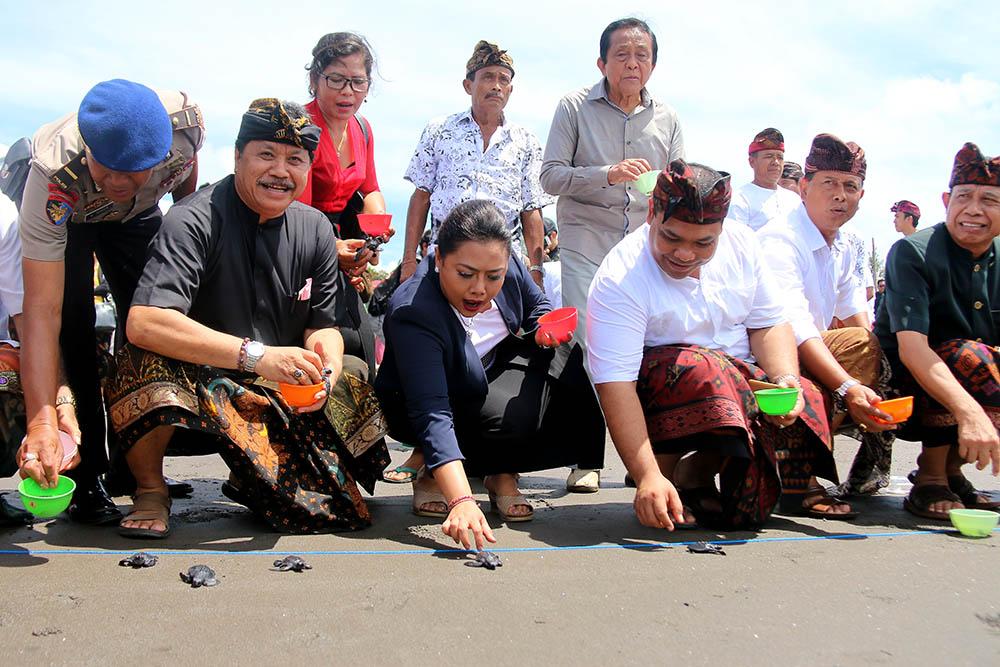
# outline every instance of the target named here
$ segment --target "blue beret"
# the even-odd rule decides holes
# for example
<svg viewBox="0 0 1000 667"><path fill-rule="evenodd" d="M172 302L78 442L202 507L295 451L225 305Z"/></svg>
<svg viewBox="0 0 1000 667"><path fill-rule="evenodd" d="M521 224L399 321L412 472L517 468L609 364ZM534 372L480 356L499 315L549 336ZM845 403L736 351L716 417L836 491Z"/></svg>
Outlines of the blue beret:
<svg viewBox="0 0 1000 667"><path fill-rule="evenodd" d="M97 84L85 95L78 112L78 126L82 137L96 160L108 169L126 172L137 172L151 168L165 159L171 147L173 131L169 116L156 93L144 85L121 79L115 79Z"/></svg>

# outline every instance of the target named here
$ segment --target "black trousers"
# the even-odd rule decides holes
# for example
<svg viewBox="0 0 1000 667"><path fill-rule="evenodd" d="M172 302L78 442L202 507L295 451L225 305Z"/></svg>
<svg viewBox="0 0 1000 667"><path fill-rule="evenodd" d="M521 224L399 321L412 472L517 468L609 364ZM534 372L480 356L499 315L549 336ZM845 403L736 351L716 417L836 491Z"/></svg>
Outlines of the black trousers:
<svg viewBox="0 0 1000 667"><path fill-rule="evenodd" d="M86 481L107 473L109 461L106 440L108 435L103 398L100 383L94 300L94 257L95 253L107 280L117 309L116 349L125 343L125 324L134 292L146 262L148 245L160 227L162 215L157 205L123 222L69 223L65 259L65 274L60 345L68 383L77 401L77 414L82 434L81 463L70 475L75 479Z"/></svg>
<svg viewBox="0 0 1000 667"><path fill-rule="evenodd" d="M526 472L573 465L589 469L603 469L605 442L605 421L595 392L584 368L582 347L575 345L559 375L550 374L554 351L537 347L533 342L510 337L495 349L487 363L488 394L482 406L476 409L453 404L456 433L467 473L473 477L491 474ZM403 442L414 443L416 439L406 413L405 403L401 400L382 406L389 425L390 435Z"/></svg>

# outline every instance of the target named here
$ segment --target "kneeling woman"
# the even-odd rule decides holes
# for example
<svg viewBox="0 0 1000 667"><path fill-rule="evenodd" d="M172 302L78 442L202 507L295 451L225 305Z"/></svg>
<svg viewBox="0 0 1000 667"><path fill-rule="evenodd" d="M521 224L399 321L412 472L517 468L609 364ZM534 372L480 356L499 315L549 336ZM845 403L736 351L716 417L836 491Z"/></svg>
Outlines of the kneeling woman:
<svg viewBox="0 0 1000 667"><path fill-rule="evenodd" d="M439 229L437 250L421 263L413 279L402 284L392 299L385 321L386 355L374 385L392 437L421 447L430 475L421 475L414 484L413 510L419 515L445 518L444 531L468 547L467 530L472 530L480 548L484 534L493 541L486 520L471 496L467 475L483 476L491 501L507 522L532 519L532 508L518 490L517 473L577 464L592 469L602 468L605 430L602 413L584 368L581 349L575 345L565 361L551 349L560 343L537 330L537 319L552 308L517 257L512 256L510 232L498 209L488 201L470 201L455 208Z"/></svg>

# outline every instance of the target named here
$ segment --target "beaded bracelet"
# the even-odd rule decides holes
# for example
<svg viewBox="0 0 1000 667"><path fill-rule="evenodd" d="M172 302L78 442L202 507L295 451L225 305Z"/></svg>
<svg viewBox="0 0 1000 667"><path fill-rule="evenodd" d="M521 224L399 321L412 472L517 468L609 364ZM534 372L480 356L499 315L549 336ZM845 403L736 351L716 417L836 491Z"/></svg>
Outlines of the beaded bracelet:
<svg viewBox="0 0 1000 667"><path fill-rule="evenodd" d="M455 507L460 504L466 502L472 501L473 502L475 501L474 497L470 495L464 495L450 501L447 505L449 512Z"/></svg>

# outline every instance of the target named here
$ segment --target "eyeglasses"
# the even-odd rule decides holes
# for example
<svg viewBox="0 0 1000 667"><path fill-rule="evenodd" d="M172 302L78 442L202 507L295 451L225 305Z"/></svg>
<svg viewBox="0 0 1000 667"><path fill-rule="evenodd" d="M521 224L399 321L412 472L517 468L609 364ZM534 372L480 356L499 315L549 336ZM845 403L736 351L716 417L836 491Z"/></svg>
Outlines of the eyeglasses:
<svg viewBox="0 0 1000 667"><path fill-rule="evenodd" d="M326 82L327 87L333 90L341 91L349 84L353 92L367 92L371 83L371 79L363 77L346 77L335 74L329 75L320 73L320 75Z"/></svg>

